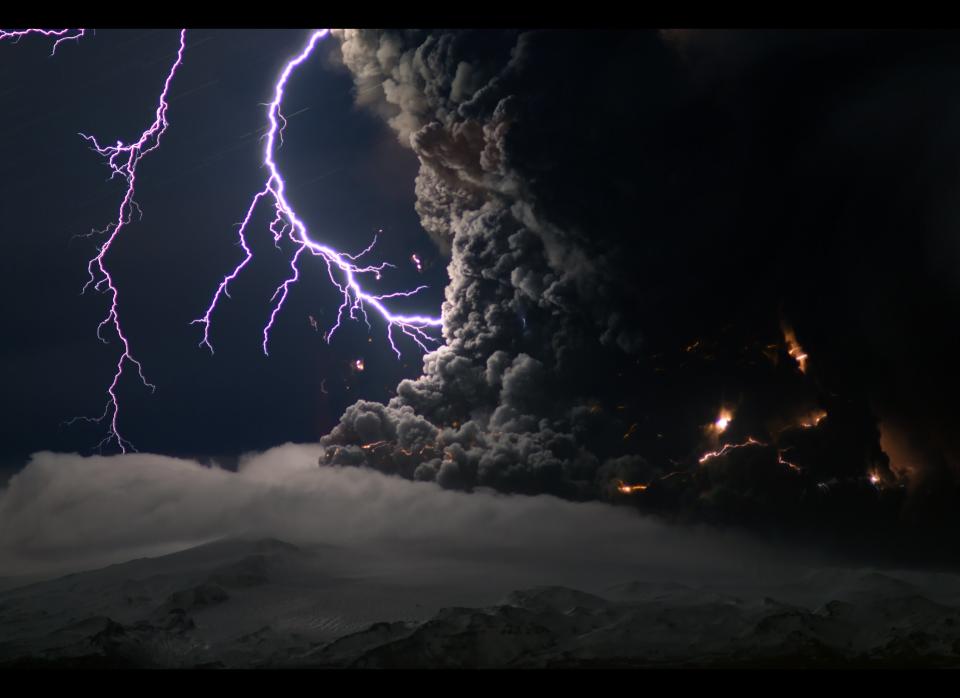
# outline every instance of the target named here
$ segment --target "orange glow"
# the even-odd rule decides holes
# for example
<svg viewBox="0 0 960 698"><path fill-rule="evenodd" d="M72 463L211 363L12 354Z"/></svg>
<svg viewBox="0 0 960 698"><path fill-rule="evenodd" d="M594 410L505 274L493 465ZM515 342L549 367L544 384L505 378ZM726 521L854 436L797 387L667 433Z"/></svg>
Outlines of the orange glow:
<svg viewBox="0 0 960 698"><path fill-rule="evenodd" d="M809 415L802 419L800 426L804 428L810 428L815 427L824 419L828 416L827 411L820 410Z"/></svg>
<svg viewBox="0 0 960 698"><path fill-rule="evenodd" d="M889 470L895 481L902 481L915 476L920 469L922 457L915 449L907 435L896 423L888 419L883 419L880 424L880 444L883 451L889 458Z"/></svg>
<svg viewBox="0 0 960 698"><path fill-rule="evenodd" d="M787 466L793 470L798 472L802 470L801 467L785 459L783 454L784 454L785 449L779 449L778 452L778 461L779 463Z"/></svg>
<svg viewBox="0 0 960 698"><path fill-rule="evenodd" d="M618 487L617 486L618 491L624 494L631 494L635 492L642 491L646 490L649 486L648 484L641 484L629 485L624 483L620 480Z"/></svg>
<svg viewBox="0 0 960 698"><path fill-rule="evenodd" d="M356 371L364 371L365 367L364 360L360 358L354 361L352 365Z"/></svg>
<svg viewBox="0 0 960 698"><path fill-rule="evenodd" d="M808 355L802 348L797 340L794 330L789 326L784 323L783 328L784 339L787 345L788 353L797 363L801 373L806 373L806 366Z"/></svg>
<svg viewBox="0 0 960 698"><path fill-rule="evenodd" d="M372 442L365 444L361 445L361 449L366 450L376 449L376 448L387 445L388 442L385 440L380 440L378 441Z"/></svg>
<svg viewBox="0 0 960 698"><path fill-rule="evenodd" d="M722 408L716 420L712 424L707 427L707 430L716 434L721 434L726 431L733 418L733 412L726 408Z"/></svg>
<svg viewBox="0 0 960 698"><path fill-rule="evenodd" d="M754 445L766 445L752 437L748 437L746 441L740 444L726 444L719 450L709 452L700 457L698 463L703 464L714 458L724 455L732 450Z"/></svg>
<svg viewBox="0 0 960 698"><path fill-rule="evenodd" d="M633 422L623 436L623 440L627 440L629 438L634 434L638 425L638 424Z"/></svg>

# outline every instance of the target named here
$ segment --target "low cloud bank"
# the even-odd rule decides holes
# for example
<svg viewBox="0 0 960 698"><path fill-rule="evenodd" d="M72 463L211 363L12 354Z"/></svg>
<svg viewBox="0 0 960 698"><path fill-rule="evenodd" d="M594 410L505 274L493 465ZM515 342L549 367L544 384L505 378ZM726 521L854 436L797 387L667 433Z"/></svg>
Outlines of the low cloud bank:
<svg viewBox="0 0 960 698"><path fill-rule="evenodd" d="M545 574L575 569L622 580L643 576L715 578L719 575L752 575L798 563L797 552L778 551L735 534L700 528L675 528L640 515L634 510L595 502L575 503L548 496L505 495L483 490L470 494L444 489L432 482L414 482L363 468L316 467L320 447L288 444L242 458L236 473L189 460L150 454L83 457L75 454L39 453L0 490L0 577L65 573L181 549L224 537L272 536L300 544L325 543L362 551L388 550L402 557L408 550L422 556L535 567Z"/></svg>

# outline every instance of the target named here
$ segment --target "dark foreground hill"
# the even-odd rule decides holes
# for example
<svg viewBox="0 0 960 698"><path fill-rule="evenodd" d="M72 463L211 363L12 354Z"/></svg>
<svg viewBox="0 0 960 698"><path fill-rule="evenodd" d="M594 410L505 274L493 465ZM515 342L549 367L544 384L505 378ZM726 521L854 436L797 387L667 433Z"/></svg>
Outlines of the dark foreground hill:
<svg viewBox="0 0 960 698"><path fill-rule="evenodd" d="M595 594L558 586L540 586L514 591L489 604L481 592L465 590L448 579L374 573L348 551L325 547L301 548L276 540L240 541L232 539L157 558L148 558L0 592L0 666L7 668L216 668L241 667L357 668L790 667L960 667L960 586L941 575L936 594L895 576L869 572L821 571L763 596L661 583L631 582Z"/></svg>

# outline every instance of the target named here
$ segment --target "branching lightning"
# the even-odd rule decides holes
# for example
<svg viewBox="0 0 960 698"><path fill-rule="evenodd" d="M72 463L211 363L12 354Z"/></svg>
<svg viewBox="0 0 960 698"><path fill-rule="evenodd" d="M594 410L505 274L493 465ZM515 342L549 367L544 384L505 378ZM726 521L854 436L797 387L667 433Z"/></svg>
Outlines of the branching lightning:
<svg viewBox="0 0 960 698"><path fill-rule="evenodd" d="M111 171L110 179L119 176L126 181L126 190L115 219L100 233L109 235L88 264L88 279L83 288L84 293L90 288L109 295L110 306L106 316L97 327L97 337L104 343L109 343L103 334L105 328L112 328L124 349L118 359L112 381L107 389L108 399L103 413L98 417L77 417L69 423L79 420L97 422L109 421L108 433L99 444L99 449L114 441L123 453L129 449L136 450L119 432L119 405L117 390L127 363L135 369L141 382L152 391L156 389L145 376L142 364L133 355L128 338L120 323L118 291L106 264L106 257L123 229L129 224L134 213L143 214L135 200L136 170L141 159L159 146L161 137L168 127L167 115L168 105L167 98L172 80L184 59L186 29L180 31L177 56L166 77L152 124L133 143L125 144L119 140L113 145L102 145L93 135L79 134L91 145L91 149L104 158Z"/></svg>
<svg viewBox="0 0 960 698"><path fill-rule="evenodd" d="M749 437L745 442L738 444L726 444L718 450L705 453L705 454L698 459L698 461L701 465L713 459L724 455L732 450L752 446L763 446L765 444L751 437Z"/></svg>
<svg viewBox="0 0 960 698"><path fill-rule="evenodd" d="M57 49L61 43L68 41L77 41L85 35L87 29L51 29L29 28L30 29L12 30L6 30L0 29L0 41L8 40L15 44L19 42L23 37L34 35L55 39L51 52L51 56L55 55Z"/></svg>
<svg viewBox="0 0 960 698"><path fill-rule="evenodd" d="M272 308L263 332L263 352L267 354L271 330L291 288L300 278L300 263L304 253L323 259L331 283L341 292L343 298L334 325L323 335L328 343L346 315L355 320L361 315L369 327L368 308L376 310L387 324L387 337L394 352L400 357L393 333L397 329L408 336L424 351L428 351L427 343L441 341L426 331L443 325L440 317L394 314L384 303L394 298L409 297L427 288L421 285L409 291L375 294L362 288L359 279L372 274L377 280L390 263L362 264L358 261L373 249L377 239L358 254L339 252L312 239L285 196L285 183L274 160L274 151L278 138L281 146L287 120L280 111L287 81L295 69L309 58L318 42L329 34L329 29L312 32L303 50L288 62L275 85L273 100L267 105L268 127L265 137L264 162L268 176L263 188L253 198L239 227L239 242L246 256L222 279L203 317L193 322L204 326L202 344L213 350L210 335L212 314L223 296L230 297L228 286L252 260L253 254L247 243L247 229L258 205L265 200L272 204L275 214L269 228L276 247L285 236L296 245L290 259L290 274L277 288L271 298ZM82 237L102 236L106 238L88 264L88 278L81 292L91 289L108 295L110 302L107 314L97 327L97 338L106 344L105 330L112 329L123 347L112 380L107 389L108 398L103 413L97 417L77 417L67 422L86 421L109 424L108 432L97 447L102 448L114 441L122 452L137 449L121 434L118 422L120 409L117 391L125 370L132 367L143 385L155 391L155 386L147 380L142 364L133 354L128 337L121 324L119 294L106 262L107 256L123 230L136 215L143 216L135 197L137 167L142 158L157 149L167 128L168 94L172 82L183 61L186 31L181 29L176 57L167 74L152 124L133 142L102 145L95 136L80 134L105 161L111 172L110 179L120 177L126 182L126 188L115 219L102 229L95 229ZM88 29L21 29L0 31L0 41L15 43L30 35L53 39L52 56L63 42L80 40ZM356 370L363 370L362 359L357 359ZM413 255L418 271L422 268L419 259Z"/></svg>
<svg viewBox="0 0 960 698"><path fill-rule="evenodd" d="M423 351L429 351L426 342L440 342L425 331L429 328L442 326L442 318L418 315L393 314L383 302L390 299L411 296L428 287L419 286L412 290L376 295L364 290L359 279L371 273L378 280L382 271L392 264L359 265L358 260L372 250L377 238L365 249L354 255L337 251L312 239L305 224L298 216L286 198L284 180L274 159L274 151L277 140L282 144L283 132L287 122L280 110L287 82L294 70L310 57L319 41L328 35L329 29L313 31L302 51L288 62L275 85L273 99L267 106L268 125L263 160L269 175L262 190L254 196L239 227L238 238L245 257L220 282L204 315L192 323L203 325L203 336L200 345L213 350L210 334L213 313L222 297L230 298L229 285L252 260L253 254L248 244L247 229L259 203L268 200L276 212L269 228L277 246L284 235L295 244L295 250L290 259L290 275L278 286L270 300L273 305L268 320L263 329L262 351L267 355L271 331L292 287L300 278L300 261L305 252L322 259L331 282L343 295L335 322L325 335L325 340L329 343L342 321L345 312L355 321L361 314L369 328L368 307L372 307L387 324L387 337L394 352L400 357L393 334L395 327L412 339Z"/></svg>

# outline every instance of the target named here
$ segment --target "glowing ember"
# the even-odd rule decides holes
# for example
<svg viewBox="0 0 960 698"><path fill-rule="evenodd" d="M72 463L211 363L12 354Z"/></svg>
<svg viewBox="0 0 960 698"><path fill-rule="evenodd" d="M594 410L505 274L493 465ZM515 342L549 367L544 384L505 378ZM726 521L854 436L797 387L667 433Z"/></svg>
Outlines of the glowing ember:
<svg viewBox="0 0 960 698"><path fill-rule="evenodd" d="M629 485L624 483L620 481L617 488L620 493L626 494L630 494L648 489L649 485L647 484L641 484Z"/></svg>
<svg viewBox="0 0 960 698"><path fill-rule="evenodd" d="M628 440L636 431L638 424L633 422L623 436L623 440Z"/></svg>
<svg viewBox="0 0 960 698"><path fill-rule="evenodd" d="M352 363L353 369L360 372L364 371L365 367L364 360L361 358L356 360Z"/></svg>
<svg viewBox="0 0 960 698"><path fill-rule="evenodd" d="M791 462L784 458L784 453L786 449L779 449L778 452L778 461L779 463L787 466L793 470L798 472L802 470L802 468L796 464Z"/></svg>
<svg viewBox="0 0 960 698"><path fill-rule="evenodd" d="M880 483L881 479L879 475L876 471L871 471L869 474L869 480L872 484L876 486Z"/></svg>
<svg viewBox="0 0 960 698"><path fill-rule="evenodd" d="M821 410L807 416L800 422L800 426L804 428L812 428L817 426L824 419L828 416L827 412Z"/></svg>
<svg viewBox="0 0 960 698"><path fill-rule="evenodd" d="M796 335L792 328L784 323L783 328L784 339L787 345L788 353L797 363L801 373L806 373L806 363L809 355L804 351L797 340Z"/></svg>
<svg viewBox="0 0 960 698"><path fill-rule="evenodd" d="M719 417L715 422L714 425L718 433L723 433L727 428L732 420L733 416L732 413L727 410L722 410Z"/></svg>

